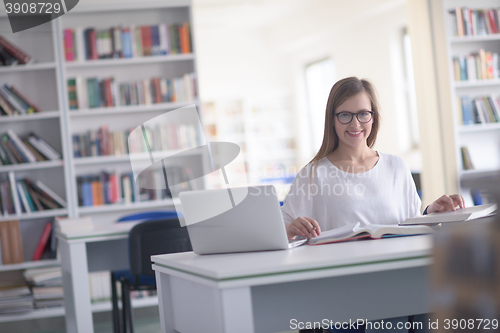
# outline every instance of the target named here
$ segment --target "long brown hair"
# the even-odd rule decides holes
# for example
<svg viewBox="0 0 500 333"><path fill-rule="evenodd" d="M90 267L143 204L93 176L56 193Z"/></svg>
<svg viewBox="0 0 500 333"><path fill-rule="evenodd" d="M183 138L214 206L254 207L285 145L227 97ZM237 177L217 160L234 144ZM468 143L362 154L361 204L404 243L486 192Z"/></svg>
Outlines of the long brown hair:
<svg viewBox="0 0 500 333"><path fill-rule="evenodd" d="M319 150L313 159L308 163L313 163L314 167L323 158L338 148L339 142L339 138L334 126L335 110L348 99L360 93L365 92L370 99L372 111L374 112L371 132L367 140L368 147L373 147L378 133L380 122L380 108L376 91L372 83L365 79L359 79L356 77L347 77L335 83L330 92L327 103L325 115L325 125L323 141Z"/></svg>

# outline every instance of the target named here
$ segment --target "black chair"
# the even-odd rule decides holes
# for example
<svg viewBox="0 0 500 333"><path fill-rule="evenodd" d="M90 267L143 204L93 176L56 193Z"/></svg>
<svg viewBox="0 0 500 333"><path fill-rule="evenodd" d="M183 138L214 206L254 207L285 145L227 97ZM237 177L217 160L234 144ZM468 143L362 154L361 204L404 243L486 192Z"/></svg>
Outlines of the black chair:
<svg viewBox="0 0 500 333"><path fill-rule="evenodd" d="M133 317L131 306L130 291L135 290L156 290L155 274L152 268L152 263L150 257L153 255L191 251L192 249L188 233L186 227L181 227L178 218L165 219L145 222L138 224L132 228L129 234L129 245L130 271L116 271L111 273L113 316L114 333L127 332L127 326L129 326L129 331L133 333ZM120 323L116 285L117 280L121 282L122 298L122 330L120 330Z"/></svg>

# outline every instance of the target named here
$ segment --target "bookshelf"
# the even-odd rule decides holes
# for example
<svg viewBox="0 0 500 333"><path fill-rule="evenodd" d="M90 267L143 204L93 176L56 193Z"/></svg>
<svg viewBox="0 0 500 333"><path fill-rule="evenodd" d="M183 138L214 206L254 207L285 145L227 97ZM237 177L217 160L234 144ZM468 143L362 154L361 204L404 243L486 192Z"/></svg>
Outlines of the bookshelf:
<svg viewBox="0 0 500 333"><path fill-rule="evenodd" d="M443 5L444 21L446 25L447 53L449 68L449 75L452 104L454 109L453 116L456 158L456 164L459 188L459 192L463 195L467 205L474 205L469 189L460 187L460 180L468 177L485 175L494 170L500 169L500 122L496 121L485 123L463 124L462 96L468 96L472 99L484 96L493 96L500 100L500 69L495 71L496 77L491 77L487 79L470 79L470 71L467 80L457 80L456 69L452 61L453 57L465 57L478 53L480 49L489 52L500 54L500 33L477 34L456 36L455 20L450 11L465 7L472 10L487 9L500 9L500 0L480 0L476 1L458 0L444 0ZM465 170L462 160L461 147L466 147L474 166L473 170ZM465 30L468 24L464 24ZM493 65L499 67L498 63Z"/></svg>
<svg viewBox="0 0 500 333"><path fill-rule="evenodd" d="M66 62L65 54L64 29L88 28L107 29L114 27L163 25L190 23L192 32L191 0L171 0L128 3L86 5L81 3L68 13L51 22L17 34L12 34L6 13L0 10L0 33L33 57L32 64L0 67L0 84L9 83L21 88L44 112L34 114L0 117L0 134L10 129L21 135L34 131L62 154L62 160L0 166L0 174L12 172L19 178L26 177L42 181L67 202L67 208L26 214L19 212L10 216L0 216L0 222L15 219L19 220L23 242L24 263L7 265L0 265L0 277L5 273L36 267L60 265L59 260L30 261L45 224L56 216L66 215L72 217L90 216L98 223L109 223L124 215L140 211L174 209L174 200L169 198L160 200L148 200L129 203L122 202L97 206L79 207L77 178L82 175L99 174L104 170L111 172L118 170L123 173L132 171L128 155L113 155L82 157L75 157L72 142L73 135L93 131L106 124L111 131L123 131L134 128L155 117L169 111L195 104L199 112L200 104L197 93L193 99L138 105L121 105L117 94L115 106L94 108L70 109L67 82L69 78L104 78L113 77L116 83L127 83L156 77L170 79L193 73L196 78L196 54L194 50L195 42L191 32L192 51L188 53L122 58L115 58ZM0 316L0 323L5 322L64 315L64 309L35 310L30 314ZM134 306L148 306L157 304L157 298L132 302ZM109 303L92 306L94 311L108 311L110 307ZM198 92L197 79L191 88ZM201 159L201 154L194 157Z"/></svg>

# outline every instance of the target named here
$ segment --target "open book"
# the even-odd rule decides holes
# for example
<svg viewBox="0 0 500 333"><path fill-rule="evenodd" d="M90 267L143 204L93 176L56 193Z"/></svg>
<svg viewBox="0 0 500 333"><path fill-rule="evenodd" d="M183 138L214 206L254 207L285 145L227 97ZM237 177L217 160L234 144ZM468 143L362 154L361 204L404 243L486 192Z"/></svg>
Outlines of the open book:
<svg viewBox="0 0 500 333"><path fill-rule="evenodd" d="M474 206L447 212L439 213L432 213L425 215L407 219L399 225L432 224L454 222L461 222L480 218L485 217L494 213L497 208L497 204L483 204L485 205Z"/></svg>
<svg viewBox="0 0 500 333"><path fill-rule="evenodd" d="M431 227L419 225L415 226L382 225L376 224L360 225L362 223L358 222L356 223L351 223L342 227L322 232L320 235L309 240L307 244L316 245L365 238L381 238L386 235L412 235L433 233L434 231Z"/></svg>

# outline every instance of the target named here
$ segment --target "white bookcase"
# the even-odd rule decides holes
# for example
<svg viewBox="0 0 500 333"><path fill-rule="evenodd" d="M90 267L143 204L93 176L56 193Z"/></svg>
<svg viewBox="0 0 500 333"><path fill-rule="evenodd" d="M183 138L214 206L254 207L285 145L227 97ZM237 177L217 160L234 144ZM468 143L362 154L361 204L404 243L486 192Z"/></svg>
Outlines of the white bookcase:
<svg viewBox="0 0 500 333"><path fill-rule="evenodd" d="M45 224L56 216L67 215L71 217L90 216L99 223L113 222L120 216L140 211L174 209L172 199L82 207L78 207L77 176L87 174L99 174L102 170L131 172L129 156L105 156L74 158L71 135L97 129L106 124L111 131L134 128L148 120L171 110L194 104L200 112L200 104L198 98L190 102L126 106L80 110L70 110L66 79L78 76L87 77L114 77L117 83L128 82L155 77L166 78L178 77L188 73L197 73L195 53L166 55L131 58L105 59L80 62L66 62L64 51L64 28L86 28L105 29L116 26L138 26L189 22L191 41L194 50L195 45L192 26L191 0L169 0L167 1L106 4L89 6L81 2L70 12L49 23L15 34L10 33L11 29L5 12L0 12L0 33L33 57L34 63L9 67L0 67L0 84L8 83L14 85L31 98L43 111L39 114L11 117L0 117L0 134L11 128L21 136L32 131L38 134L63 155L62 161L0 166L0 173L14 172L16 177L28 177L35 180L41 180L68 203L67 209L38 212L28 215L19 213L6 217L0 215L0 221L20 219L25 263L0 266L0 275L5 272L22 270L27 268L60 265L56 259L37 262L29 262ZM64 309L36 310L29 314L6 316L0 316L0 322L21 320L64 315ZM110 309L109 305L95 307L95 312ZM155 300L141 303L137 306L155 305Z"/></svg>
<svg viewBox="0 0 500 333"><path fill-rule="evenodd" d="M443 0L446 28L448 61L449 67L449 76L454 117L456 160L459 190L464 197L467 205L473 205L470 189L460 187L460 180L467 177L486 175L491 172L500 169L500 123L461 125L459 109L457 100L460 96L467 95L472 97L488 95L492 94L498 98L500 94L500 81L498 77L494 79L469 81L455 81L452 57L468 55L482 49L500 54L500 34L458 37L453 35L453 22L449 11L458 7L467 7L471 9L488 9L500 7L500 0ZM467 147L474 166L474 170L463 170L461 147Z"/></svg>

